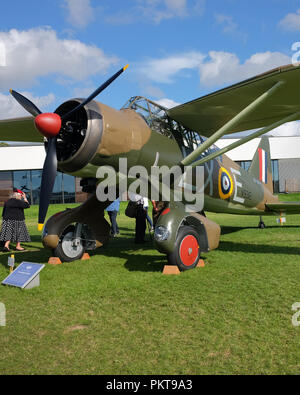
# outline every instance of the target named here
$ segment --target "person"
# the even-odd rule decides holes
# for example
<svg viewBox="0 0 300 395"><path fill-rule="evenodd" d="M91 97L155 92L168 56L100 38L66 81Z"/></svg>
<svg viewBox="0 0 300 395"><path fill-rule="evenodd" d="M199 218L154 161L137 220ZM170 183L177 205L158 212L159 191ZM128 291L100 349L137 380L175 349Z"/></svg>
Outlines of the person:
<svg viewBox="0 0 300 395"><path fill-rule="evenodd" d="M107 207L106 210L109 216L111 224L111 235L112 237L116 237L119 233L119 228L117 222L117 217L120 207L120 202L119 198L118 198Z"/></svg>
<svg viewBox="0 0 300 395"><path fill-rule="evenodd" d="M2 215L3 219L1 231L0 236L0 241L5 242L3 252L9 252L10 242L16 243L16 251L24 251L25 249L21 247L21 242L30 242L31 240L25 222L24 210L30 207L25 193L18 189L14 189L11 195L9 200L4 204Z"/></svg>
<svg viewBox="0 0 300 395"><path fill-rule="evenodd" d="M136 211L136 216L135 237L135 243L137 244L141 244L145 243L146 220L146 213L143 206L144 204L144 200L142 196L137 194L131 193L129 193L129 199L133 202L135 202L137 206Z"/></svg>
<svg viewBox="0 0 300 395"><path fill-rule="evenodd" d="M146 213L146 219L148 223L150 226L151 231L153 231L154 230L153 225L153 223L150 217L148 212L149 206L149 202L148 198L144 197L143 198L144 202L143 206Z"/></svg>

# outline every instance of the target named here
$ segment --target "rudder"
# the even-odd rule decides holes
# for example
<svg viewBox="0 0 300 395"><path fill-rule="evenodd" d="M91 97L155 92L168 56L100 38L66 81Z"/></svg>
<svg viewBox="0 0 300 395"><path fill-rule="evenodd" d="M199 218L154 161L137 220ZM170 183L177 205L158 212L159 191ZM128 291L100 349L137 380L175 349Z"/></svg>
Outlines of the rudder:
<svg viewBox="0 0 300 395"><path fill-rule="evenodd" d="M270 192L273 193L273 189L272 170L271 163L270 148L269 139L267 136L263 136L256 151L249 169L249 173L253 175L257 179L266 185Z"/></svg>

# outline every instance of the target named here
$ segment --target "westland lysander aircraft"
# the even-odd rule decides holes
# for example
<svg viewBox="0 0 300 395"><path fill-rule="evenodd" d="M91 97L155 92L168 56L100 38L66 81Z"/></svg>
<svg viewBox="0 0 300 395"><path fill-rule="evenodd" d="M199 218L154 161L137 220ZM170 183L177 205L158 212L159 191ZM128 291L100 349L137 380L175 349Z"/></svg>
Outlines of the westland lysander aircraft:
<svg viewBox="0 0 300 395"><path fill-rule="evenodd" d="M5 141L44 142L47 152L43 170L40 194L39 227L43 228L42 243L63 261L72 261L80 258L86 250L92 250L109 242L110 227L104 216L104 210L110 202L101 202L96 198L97 171L100 166L112 166L118 173L119 159L126 158L129 166L140 165L145 167L150 174L152 166L204 166L204 211L192 213L185 212L185 202L168 202L158 218L155 229L155 247L182 270L190 269L196 266L201 253L218 247L220 235L220 226L205 217L205 211L263 216L286 213L300 213L300 203L281 203L273 193L269 145L267 137L262 138L248 173L224 155L228 151L285 123L300 119L300 68L289 65L273 70L190 102L168 109L142 97L132 97L121 110L116 110L94 100L96 96L118 77L127 67L122 68L86 99L72 99L59 106L54 113L42 113L31 101L11 89L11 94L32 116L24 118L0 121L0 140ZM56 214L49 219L43 227L57 170L82 178L83 191L89 192L90 196L82 205ZM248 136L220 150L213 144L224 135L252 129Z"/></svg>

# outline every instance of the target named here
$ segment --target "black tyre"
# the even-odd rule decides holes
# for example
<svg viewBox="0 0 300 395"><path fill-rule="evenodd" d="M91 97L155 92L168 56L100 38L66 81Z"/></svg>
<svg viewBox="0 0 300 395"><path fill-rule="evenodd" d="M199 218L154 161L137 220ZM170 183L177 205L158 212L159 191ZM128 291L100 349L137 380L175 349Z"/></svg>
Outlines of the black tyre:
<svg viewBox="0 0 300 395"><path fill-rule="evenodd" d="M79 245L75 246L73 242L74 238L75 225L69 225L64 231L61 236L58 246L53 250L53 255L59 258L63 262L70 262L81 259L85 251L85 248L81 240Z"/></svg>
<svg viewBox="0 0 300 395"><path fill-rule="evenodd" d="M182 271L193 269L197 265L200 258L201 251L200 250L200 239L198 234L194 228L190 226L184 226L179 229L173 252L167 256L169 264L176 265Z"/></svg>

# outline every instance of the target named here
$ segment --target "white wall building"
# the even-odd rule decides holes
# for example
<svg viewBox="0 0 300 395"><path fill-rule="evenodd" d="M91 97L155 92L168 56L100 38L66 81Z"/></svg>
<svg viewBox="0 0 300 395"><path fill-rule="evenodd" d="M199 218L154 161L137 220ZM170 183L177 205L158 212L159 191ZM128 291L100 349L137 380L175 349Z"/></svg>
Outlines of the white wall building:
<svg viewBox="0 0 300 395"><path fill-rule="evenodd" d="M38 203L41 177L41 172L45 158L45 151L44 146L41 145L29 146L0 147L0 203L6 200L13 187L25 190L31 199L32 203ZM294 136L290 137L270 137L270 145L274 186L275 192L289 192L300 191L300 136ZM65 203L82 200L85 196L80 196L82 192L78 180L71 176L59 172L55 184L52 202L55 203L63 202ZM248 169L255 152L260 141L258 138L228 152L227 155L246 169ZM221 139L216 144L219 148L223 148L239 139Z"/></svg>
<svg viewBox="0 0 300 395"><path fill-rule="evenodd" d="M36 145L34 146L24 146L0 147L0 206L6 201L13 187L23 190L31 200L32 204L38 204L41 180L42 170L46 155L45 150L43 145ZM82 193L81 188L79 184L80 180L66 174L58 173L56 179L52 196L51 203L66 203L79 202L85 199L86 195Z"/></svg>
<svg viewBox="0 0 300 395"><path fill-rule="evenodd" d="M296 192L300 191L300 136L292 136L288 137L269 137L272 164L273 178L275 192ZM246 169L250 166L252 159L260 141L259 138L250 141L243 145L228 152L227 155L233 160L238 163ZM220 149L233 143L239 139L220 139L216 144Z"/></svg>

